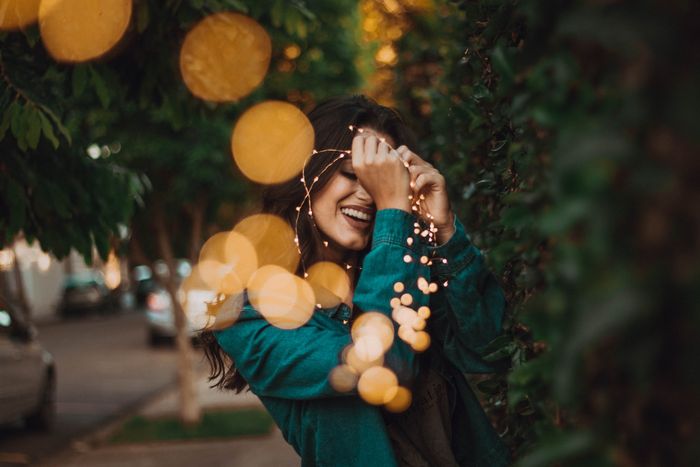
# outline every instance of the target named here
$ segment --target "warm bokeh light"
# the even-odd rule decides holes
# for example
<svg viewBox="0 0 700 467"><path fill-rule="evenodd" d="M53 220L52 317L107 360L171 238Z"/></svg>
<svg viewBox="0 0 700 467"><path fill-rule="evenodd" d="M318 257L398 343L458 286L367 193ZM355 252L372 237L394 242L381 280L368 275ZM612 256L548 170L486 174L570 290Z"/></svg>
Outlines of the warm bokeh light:
<svg viewBox="0 0 700 467"><path fill-rule="evenodd" d="M386 44L379 49L375 55L375 59L380 63L390 65L395 65L398 60L398 56L392 45Z"/></svg>
<svg viewBox="0 0 700 467"><path fill-rule="evenodd" d="M411 326L418 317L415 311L408 307L403 306L399 306L392 310L392 318L400 325L407 325Z"/></svg>
<svg viewBox="0 0 700 467"><path fill-rule="evenodd" d="M350 293L350 279L345 269L332 262L323 261L313 264L307 271L307 280L312 287L316 297L317 303L326 308L334 307L340 304Z"/></svg>
<svg viewBox="0 0 700 467"><path fill-rule="evenodd" d="M51 265L51 258L47 253L43 252L41 253L40 253L37 259L37 266L40 271L44 272L48 271Z"/></svg>
<svg viewBox="0 0 700 467"><path fill-rule="evenodd" d="M385 409L391 412L396 413L402 412L406 410L410 407L412 400L412 394L410 390L401 386L397 386L393 389L390 389L384 397L389 401L385 403Z"/></svg>
<svg viewBox="0 0 700 467"><path fill-rule="evenodd" d="M295 272L301 258L294 242L295 235L291 226L285 221L279 217L267 214L256 214L243 219L234 227L233 231L246 237L252 245L256 254L258 266L273 264L280 266L290 272Z"/></svg>
<svg viewBox="0 0 700 467"><path fill-rule="evenodd" d="M293 60L299 57L301 53L301 50L299 46L295 44L290 44L284 48L284 54L287 59L292 60Z"/></svg>
<svg viewBox="0 0 700 467"><path fill-rule="evenodd" d="M58 61L71 62L83 62L97 58L105 54L116 45L124 34L130 22L132 11L132 0L42 0L39 7L39 26L44 45L51 56Z"/></svg>
<svg viewBox="0 0 700 467"><path fill-rule="evenodd" d="M353 324L351 331L352 339L356 344L362 340L364 340L366 344L375 341L380 343L382 353L387 351L393 342L394 338L394 326L391 320L383 314L376 312L365 312L358 317Z"/></svg>
<svg viewBox="0 0 700 467"><path fill-rule="evenodd" d="M180 53L180 69L185 84L194 95L204 100L216 102L234 102L247 95L261 83L268 69L271 55L271 41L265 29L252 19L239 13L223 12L208 16L195 25L187 34Z"/></svg>
<svg viewBox="0 0 700 467"><path fill-rule="evenodd" d="M426 332L420 331L416 333L415 332L415 336L411 345L414 351L418 352L422 352L426 350L430 346L431 340L430 335Z"/></svg>
<svg viewBox="0 0 700 467"><path fill-rule="evenodd" d="M198 266L198 274L204 281L209 289L217 293L223 293L229 295L242 291L249 278L258 267L257 255L254 247L247 237L237 232L219 232L207 240L200 251Z"/></svg>
<svg viewBox="0 0 700 467"><path fill-rule="evenodd" d="M105 285L112 290L118 288L121 283L121 273L120 262L114 251L111 251L109 254L108 259L105 265L104 272Z"/></svg>
<svg viewBox="0 0 700 467"><path fill-rule="evenodd" d="M23 28L37 21L40 0L0 0L0 30L11 30Z"/></svg>
<svg viewBox="0 0 700 467"><path fill-rule="evenodd" d="M429 318L431 314L430 309L428 306L421 306L418 310L417 312L419 317L423 319L427 319Z"/></svg>
<svg viewBox="0 0 700 467"><path fill-rule="evenodd" d="M289 103L278 101L268 101L256 105L247 110L236 123L231 137L231 148L235 162L245 176L258 183L267 184L280 183L300 174L307 158L311 155L314 145L314 131L308 119L301 110Z"/></svg>
<svg viewBox="0 0 700 467"><path fill-rule="evenodd" d="M370 360L363 358L362 352L358 352L354 344L345 348L342 355L342 360L359 374L372 367L382 365L384 361L383 355L376 359Z"/></svg>
<svg viewBox="0 0 700 467"><path fill-rule="evenodd" d="M382 340L378 335L368 334L359 337L354 344L354 350L356 354L361 360L370 362L375 361L383 357L384 351Z"/></svg>
<svg viewBox="0 0 700 467"><path fill-rule="evenodd" d="M206 326L207 329L214 330L224 329L232 325L237 320L244 305L244 294L236 294L228 297L220 303L208 304L207 307L207 312L208 318Z"/></svg>
<svg viewBox="0 0 700 467"><path fill-rule="evenodd" d="M363 372L358 381L357 386L358 392L363 399L368 403L374 405L380 405L391 401L395 395L395 389L398 385L398 380L393 371L387 368L379 366L375 366Z"/></svg>
<svg viewBox="0 0 700 467"><path fill-rule="evenodd" d="M329 375L329 382L334 389L339 392L348 392L354 389L357 383L359 375L350 365L344 364L334 368Z"/></svg>
<svg viewBox="0 0 700 467"><path fill-rule="evenodd" d="M7 270L11 269L14 263L15 259L14 252L10 249L2 249L0 252L0 271Z"/></svg>
<svg viewBox="0 0 700 467"><path fill-rule="evenodd" d="M248 282L248 296L252 305L270 324L283 329L293 329L301 326L307 322L313 314L315 298L311 286L304 280L292 274L280 266L269 264L258 269Z"/></svg>

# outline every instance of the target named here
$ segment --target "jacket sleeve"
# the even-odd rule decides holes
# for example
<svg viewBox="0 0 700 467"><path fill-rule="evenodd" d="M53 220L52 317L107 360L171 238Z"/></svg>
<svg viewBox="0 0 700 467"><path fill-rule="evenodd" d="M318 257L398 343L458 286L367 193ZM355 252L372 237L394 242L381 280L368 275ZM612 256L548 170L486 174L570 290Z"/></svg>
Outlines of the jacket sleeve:
<svg viewBox="0 0 700 467"><path fill-rule="evenodd" d="M247 305L236 324L215 333L217 340L257 395L293 399L308 399L344 395L334 390L329 384L328 377L332 369L339 364L339 356L344 348L351 343L350 329L339 322L317 312L311 320L297 329L285 330L274 327L261 317L257 311ZM416 282L419 275L429 278L429 267L420 262L422 245L413 233L413 216L401 210L388 209L377 212L370 252L365 256L360 277L354 292L353 303L362 311L376 311L391 317L391 300L394 296L393 283L403 282L407 293L411 294L416 306L428 304L428 297L418 291ZM394 370L402 383L407 384L415 373L416 365L414 354L409 346L397 337L385 356L385 365ZM408 236L414 238L411 246L407 240Z"/></svg>
<svg viewBox="0 0 700 467"><path fill-rule="evenodd" d="M273 326L249 305L246 305L237 322L224 330L214 332L219 344L232 359L238 370L250 385L255 395L295 399L305 399L340 395L329 385L328 376L330 372L338 363L339 354L351 341L349 333L342 325L323 315L315 315L304 325L296 329L284 330Z"/></svg>
<svg viewBox="0 0 700 467"><path fill-rule="evenodd" d="M428 321L431 336L442 344L445 355L460 371L468 373L493 372L497 367L483 360L481 354L487 344L502 333L502 322L506 304L504 293L499 283L487 267L482 253L471 242L461 222L455 218L456 230L450 240L443 245L431 249L432 264L430 277L440 285L440 289L431 299L431 317Z"/></svg>

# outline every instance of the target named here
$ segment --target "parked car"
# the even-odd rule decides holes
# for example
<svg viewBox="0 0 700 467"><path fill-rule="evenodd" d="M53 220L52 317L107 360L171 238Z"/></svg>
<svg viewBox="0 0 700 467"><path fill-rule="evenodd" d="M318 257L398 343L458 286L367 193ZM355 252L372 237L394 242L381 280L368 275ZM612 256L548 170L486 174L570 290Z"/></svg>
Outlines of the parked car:
<svg viewBox="0 0 700 467"><path fill-rule="evenodd" d="M148 330L148 341L150 345L156 346L162 343L173 343L177 333L175 322L174 308L170 295L164 287L155 282L153 287L147 292L145 300L145 308ZM214 298L214 294L210 291L194 289L188 291L186 296L180 298L185 310L188 320L188 333L193 340L198 332L205 324L207 308L206 302ZM179 259L176 264L176 275L175 280L178 287L190 274L192 269L190 264L187 260ZM169 273L167 266L163 261L158 261L153 264L156 276L162 280L166 280Z"/></svg>
<svg viewBox="0 0 700 467"><path fill-rule="evenodd" d="M165 289L161 288L150 293L147 298L146 313L148 325L148 340L150 345L155 346L165 342L172 343L177 334L173 304L169 294ZM214 299L214 293L206 290L189 290L187 294L187 300L183 302L188 320L188 335L194 339L198 331L206 324L207 314L207 307L206 302Z"/></svg>
<svg viewBox="0 0 700 467"><path fill-rule="evenodd" d="M94 271L87 271L79 273L68 275L64 282L62 296L58 307L60 315L64 317L69 317L83 315L89 312L105 312L115 310L116 301L105 284L101 273Z"/></svg>
<svg viewBox="0 0 700 467"><path fill-rule="evenodd" d="M132 271L133 287L137 307L145 307L148 294L159 288L158 283L150 267L146 265L139 265L134 267Z"/></svg>
<svg viewBox="0 0 700 467"><path fill-rule="evenodd" d="M0 376L0 425L23 419L29 428L39 430L49 430L54 422L56 410L56 372L52 355L41 346L36 338L36 329L32 326L25 324L14 307L7 303L0 296Z"/></svg>

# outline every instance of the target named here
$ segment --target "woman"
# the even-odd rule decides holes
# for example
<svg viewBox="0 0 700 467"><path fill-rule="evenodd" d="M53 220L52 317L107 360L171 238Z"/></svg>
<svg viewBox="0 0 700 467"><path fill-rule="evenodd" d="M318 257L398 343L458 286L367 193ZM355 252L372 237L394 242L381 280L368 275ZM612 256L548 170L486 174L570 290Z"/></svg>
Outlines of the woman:
<svg viewBox="0 0 700 467"><path fill-rule="evenodd" d="M412 151L415 146L411 133L397 113L362 96L330 100L317 106L308 116L315 130L316 153L308 161L302 176L307 180L318 177L308 202L306 188L297 178L266 191L262 210L284 217L296 230L302 257L299 273L318 260L334 261L349 271L355 289L338 307L317 310L305 326L287 331L273 327L247 303L234 326L205 335L207 354L217 386L240 391L247 386L261 399L288 441L300 455L304 466L506 466L508 454L462 375L493 370L478 356L485 345L500 333L505 297L450 208L442 175ZM413 308L428 304L432 312L427 327L433 342L426 352L418 354L397 337L386 355L384 364L397 374L401 384L412 388L413 405L401 414L391 414L364 402L357 394L339 393L329 383L328 374L339 364L341 352L351 343L350 327L354 318L371 309L391 316L391 299L395 297L393 285L401 281L414 299ZM416 212L423 213L420 221L437 227L433 246L415 231ZM419 276L444 285L429 295L419 291L415 282ZM327 148L352 149L344 158ZM411 198L422 202L419 212L412 210ZM421 261L424 256L446 260Z"/></svg>

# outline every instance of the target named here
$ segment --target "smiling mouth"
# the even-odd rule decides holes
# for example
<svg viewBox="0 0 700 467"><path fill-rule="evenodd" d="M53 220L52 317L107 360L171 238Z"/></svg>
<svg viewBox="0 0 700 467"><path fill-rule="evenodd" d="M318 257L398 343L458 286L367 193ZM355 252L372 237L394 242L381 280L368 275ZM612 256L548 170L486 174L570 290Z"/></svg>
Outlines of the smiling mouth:
<svg viewBox="0 0 700 467"><path fill-rule="evenodd" d="M341 212L347 217L351 218L353 220L369 223L373 217L372 215L355 209L349 208L341 208Z"/></svg>

